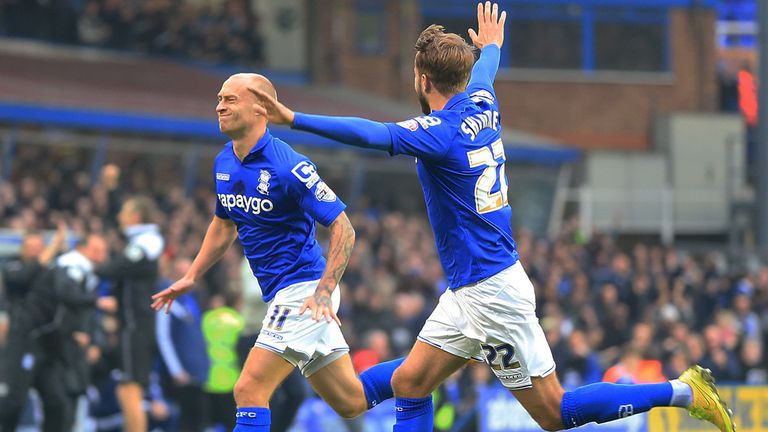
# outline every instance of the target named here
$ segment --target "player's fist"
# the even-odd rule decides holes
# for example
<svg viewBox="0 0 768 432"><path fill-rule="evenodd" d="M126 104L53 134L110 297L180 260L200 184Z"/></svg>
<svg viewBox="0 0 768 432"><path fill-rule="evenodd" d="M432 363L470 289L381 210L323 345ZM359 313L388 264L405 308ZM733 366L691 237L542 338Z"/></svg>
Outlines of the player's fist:
<svg viewBox="0 0 768 432"><path fill-rule="evenodd" d="M169 313L171 305L175 299L192 289L194 285L194 279L185 276L175 282L170 286L162 291L152 296L153 303L151 305L152 309L159 311L165 307L165 314Z"/></svg>
<svg viewBox="0 0 768 432"><path fill-rule="evenodd" d="M90 343L90 337L87 333L78 331L76 331L72 333L72 337L73 339L81 348L85 349Z"/></svg>
<svg viewBox="0 0 768 432"><path fill-rule="evenodd" d="M504 38L504 26L506 18L506 12L502 11L499 17L498 4L487 1L484 4L479 2L477 8L478 26L478 30L476 33L474 29L469 28L469 35L474 45L480 49L489 44L495 44L501 48Z"/></svg>
<svg viewBox="0 0 768 432"><path fill-rule="evenodd" d="M118 303L116 298L112 296L101 296L96 301L96 306L98 309L108 313L116 313L118 309Z"/></svg>

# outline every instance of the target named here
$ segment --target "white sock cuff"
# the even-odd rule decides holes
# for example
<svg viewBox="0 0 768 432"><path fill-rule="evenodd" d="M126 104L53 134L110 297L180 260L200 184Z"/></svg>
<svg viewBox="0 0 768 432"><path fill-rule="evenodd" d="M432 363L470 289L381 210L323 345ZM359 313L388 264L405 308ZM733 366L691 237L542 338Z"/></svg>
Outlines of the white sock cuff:
<svg viewBox="0 0 768 432"><path fill-rule="evenodd" d="M693 392L691 388L688 384L684 383L677 379L669 381L672 386L673 394L670 402L670 406L685 408L692 404L693 400Z"/></svg>

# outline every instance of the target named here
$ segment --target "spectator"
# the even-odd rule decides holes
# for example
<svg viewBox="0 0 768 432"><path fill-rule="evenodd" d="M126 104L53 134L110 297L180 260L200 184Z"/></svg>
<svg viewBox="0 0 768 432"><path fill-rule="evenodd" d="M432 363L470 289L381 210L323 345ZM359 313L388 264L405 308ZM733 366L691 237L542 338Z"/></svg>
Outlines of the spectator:
<svg viewBox="0 0 768 432"><path fill-rule="evenodd" d="M142 407L143 392L149 384L149 378L156 349L155 336L155 316L153 311L147 307L148 300L156 291L159 280L159 259L164 247L164 242L159 232L159 227L153 223L156 216L156 206L154 201L147 197L137 196L125 201L118 216L120 227L128 238L128 244L122 253L97 269L96 273L101 277L115 282L115 295L118 299L121 332L120 337L121 354L118 367L121 372L120 382L117 387L118 396L125 421L126 432L144 432L147 427L146 414Z"/></svg>
<svg viewBox="0 0 768 432"><path fill-rule="evenodd" d="M635 348L628 348L622 355L618 364L608 369L603 377L603 381L624 384L638 384L663 382L667 380L662 373L662 366L660 361L645 359L641 351Z"/></svg>
<svg viewBox="0 0 768 432"><path fill-rule="evenodd" d="M240 333L244 326L244 319L235 308L238 300L231 294L226 297L219 295L214 296L210 300L209 310L203 315L203 333L205 337L210 362L210 369L205 387L205 391L208 397L209 416L208 423L212 425L221 425L227 430L233 429L235 425L234 416L236 409L233 393L233 389L241 370L240 364L237 353L237 344Z"/></svg>
<svg viewBox="0 0 768 432"><path fill-rule="evenodd" d="M701 360L701 366L710 369L713 375L722 381L727 382L736 382L742 374L742 369L734 353L724 350L723 331L717 325L709 325L704 330L704 335L706 347L706 352L704 356Z"/></svg>
<svg viewBox="0 0 768 432"><path fill-rule="evenodd" d="M579 329L575 329L568 338L569 353L560 364L558 368L558 375L565 389L573 389L588 384L601 381L602 373L602 369L600 365L598 355L593 351L588 342L585 333Z"/></svg>
<svg viewBox="0 0 768 432"><path fill-rule="evenodd" d="M741 359L744 366L743 374L740 380L747 384L760 385L764 385L768 384L768 369L765 365L761 343L753 338L744 342L741 353Z"/></svg>
<svg viewBox="0 0 768 432"><path fill-rule="evenodd" d="M181 414L179 428L180 432L195 431L202 431L204 427L205 400L202 386L207 380L210 366L201 324L201 309L197 301L195 293L188 293L179 297L171 307L169 313L162 311L157 313L156 328L157 341L163 362L165 375L168 383L165 387L170 398L177 403ZM166 287L186 273L191 263L191 259L179 257L172 262L169 276L163 280L162 288Z"/></svg>

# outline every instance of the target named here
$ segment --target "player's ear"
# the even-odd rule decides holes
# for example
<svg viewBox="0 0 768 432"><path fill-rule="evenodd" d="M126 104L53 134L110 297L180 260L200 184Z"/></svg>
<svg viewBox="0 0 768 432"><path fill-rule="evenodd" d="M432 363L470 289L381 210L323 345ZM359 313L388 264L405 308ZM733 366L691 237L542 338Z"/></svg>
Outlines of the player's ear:
<svg viewBox="0 0 768 432"><path fill-rule="evenodd" d="M429 93L432 91L433 87L431 81L427 76L426 74L421 74L421 81L422 87L425 93Z"/></svg>
<svg viewBox="0 0 768 432"><path fill-rule="evenodd" d="M261 104L257 103L253 103L252 106L252 112L253 112L255 116L266 116L266 110Z"/></svg>

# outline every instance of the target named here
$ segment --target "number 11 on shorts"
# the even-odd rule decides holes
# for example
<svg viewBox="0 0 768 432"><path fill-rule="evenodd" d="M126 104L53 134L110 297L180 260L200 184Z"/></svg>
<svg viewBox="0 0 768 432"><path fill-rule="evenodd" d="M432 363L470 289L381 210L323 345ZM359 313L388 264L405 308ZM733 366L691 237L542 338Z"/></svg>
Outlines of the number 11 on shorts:
<svg viewBox="0 0 768 432"><path fill-rule="evenodd" d="M274 307L273 313L270 318L267 328L270 328L274 330L279 331L282 329L284 324L291 309L283 306L278 305Z"/></svg>

